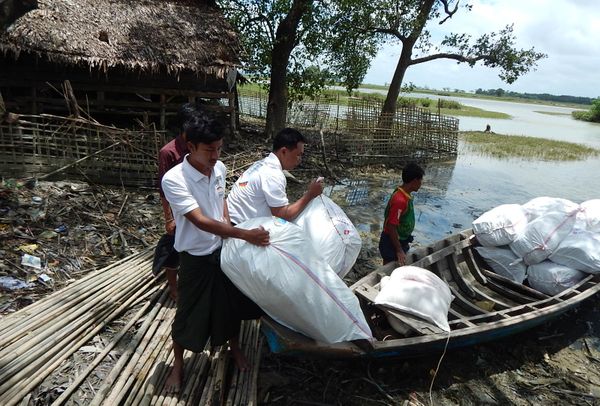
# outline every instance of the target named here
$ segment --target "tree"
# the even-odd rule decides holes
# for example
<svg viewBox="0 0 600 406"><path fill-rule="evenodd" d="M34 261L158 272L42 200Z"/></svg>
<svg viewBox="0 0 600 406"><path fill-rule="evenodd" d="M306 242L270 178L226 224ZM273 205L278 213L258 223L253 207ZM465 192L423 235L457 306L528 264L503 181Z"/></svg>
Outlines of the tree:
<svg viewBox="0 0 600 406"><path fill-rule="evenodd" d="M366 73L369 66L368 60L374 56L377 50L374 40L364 32L358 32L356 25L348 24L349 18L343 13L365 0L338 0L326 2L310 0L269 0L256 2L251 0L219 0L225 15L238 30L244 50L244 72L253 77L269 77L266 133L271 138L277 131L285 126L288 106L291 101L316 94L335 77L343 83L356 88Z"/></svg>
<svg viewBox="0 0 600 406"><path fill-rule="evenodd" d="M536 52L534 48L526 50L515 48L515 38L513 34L513 26L509 25L497 33L485 34L474 40L468 35L451 33L442 40L438 50L432 43L430 32L425 28L430 21L438 20L440 25L452 17L459 9L459 0L373 0L363 11L364 30L375 36L381 36L401 43L402 49L381 114L395 114L397 101L405 74L409 67L439 59L450 59L462 63L466 63L472 67L479 62L489 67L501 69L500 78L509 84L536 66L537 61L545 57L543 53ZM472 7L466 4L463 8L469 11ZM423 56L412 56L416 52L423 54Z"/></svg>

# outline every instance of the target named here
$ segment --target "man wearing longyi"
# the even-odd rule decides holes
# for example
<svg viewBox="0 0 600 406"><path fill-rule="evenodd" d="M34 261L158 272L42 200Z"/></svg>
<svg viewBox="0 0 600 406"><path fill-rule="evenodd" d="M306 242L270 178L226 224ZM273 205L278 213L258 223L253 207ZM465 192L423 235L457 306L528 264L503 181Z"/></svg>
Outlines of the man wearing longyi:
<svg viewBox="0 0 600 406"><path fill-rule="evenodd" d="M220 267L220 251L223 238L231 237L243 239L255 245L264 246L269 245L269 233L261 228L246 230L231 226L224 196L225 188L226 168L219 158L223 142L223 127L217 120L206 112L200 112L195 123L189 123L186 132L186 140L189 153L181 163L167 172L162 179L163 190L172 210L176 224L175 235L175 248L180 254L177 307L172 329L174 364L166 384L167 392L179 392L183 381L183 354L185 349L197 352L202 352L209 337L214 347L229 342L231 354L239 368L243 370L248 368L248 362L240 349L238 339L241 320L257 318L263 313L257 306L240 292L223 273Z"/></svg>

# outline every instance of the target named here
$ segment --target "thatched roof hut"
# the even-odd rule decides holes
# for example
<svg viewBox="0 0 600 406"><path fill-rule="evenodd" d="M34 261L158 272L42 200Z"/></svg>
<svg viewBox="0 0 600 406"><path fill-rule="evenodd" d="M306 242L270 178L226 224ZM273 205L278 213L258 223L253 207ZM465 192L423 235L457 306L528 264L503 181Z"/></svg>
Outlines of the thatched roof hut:
<svg viewBox="0 0 600 406"><path fill-rule="evenodd" d="M203 4L198 0L144 0L140 1L122 0L39 0L38 7L19 18L3 32L0 32L0 50L5 53L10 52L17 56L24 52L62 64L81 65L106 71L113 66L146 72L158 72L162 70L176 74L185 70L200 74L215 75L222 78L227 74L227 69L239 65L238 53L239 46L236 34L219 11Z"/></svg>
<svg viewBox="0 0 600 406"><path fill-rule="evenodd" d="M91 113L109 109L116 114L142 114L144 100L151 115L161 115L161 125L164 129L165 116L171 114L182 101L198 97L230 100L228 111L232 112L231 80L239 63L239 45L236 33L217 9L200 0L38 0L37 8L18 18L0 33L0 88L8 107L22 110L28 105L32 105L29 114L47 111L52 102L44 104L49 97L47 82L59 86L66 79L70 80L76 97L87 103ZM122 103L130 98L132 102L128 106ZM123 97L126 92L132 97Z"/></svg>

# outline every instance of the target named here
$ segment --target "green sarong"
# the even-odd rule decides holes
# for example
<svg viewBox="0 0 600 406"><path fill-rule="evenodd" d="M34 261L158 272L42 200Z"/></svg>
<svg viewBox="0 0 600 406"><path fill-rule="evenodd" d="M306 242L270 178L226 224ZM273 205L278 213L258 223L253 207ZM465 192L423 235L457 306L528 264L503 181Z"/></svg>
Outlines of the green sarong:
<svg viewBox="0 0 600 406"><path fill-rule="evenodd" d="M203 351L208 338L211 337L211 344L216 346L225 344L228 340L239 335L241 320L258 318L263 314L261 309L238 290L222 271L220 267L220 249L206 256L194 256L184 252L180 253L180 267L178 273L178 298L176 314L172 326L172 339L184 348L196 352Z"/></svg>

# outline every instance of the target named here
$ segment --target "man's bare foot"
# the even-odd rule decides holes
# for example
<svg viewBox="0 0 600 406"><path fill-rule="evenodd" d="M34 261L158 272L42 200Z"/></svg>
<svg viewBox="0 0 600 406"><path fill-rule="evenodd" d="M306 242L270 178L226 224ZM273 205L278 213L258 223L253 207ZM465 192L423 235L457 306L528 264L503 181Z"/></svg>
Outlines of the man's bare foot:
<svg viewBox="0 0 600 406"><path fill-rule="evenodd" d="M179 394L182 386L183 380L183 368L181 367L173 366L165 384L165 391L170 394Z"/></svg>
<svg viewBox="0 0 600 406"><path fill-rule="evenodd" d="M236 365L240 371L245 371L249 370L250 366L250 364L238 345L231 344L230 347L231 354L236 364Z"/></svg>

